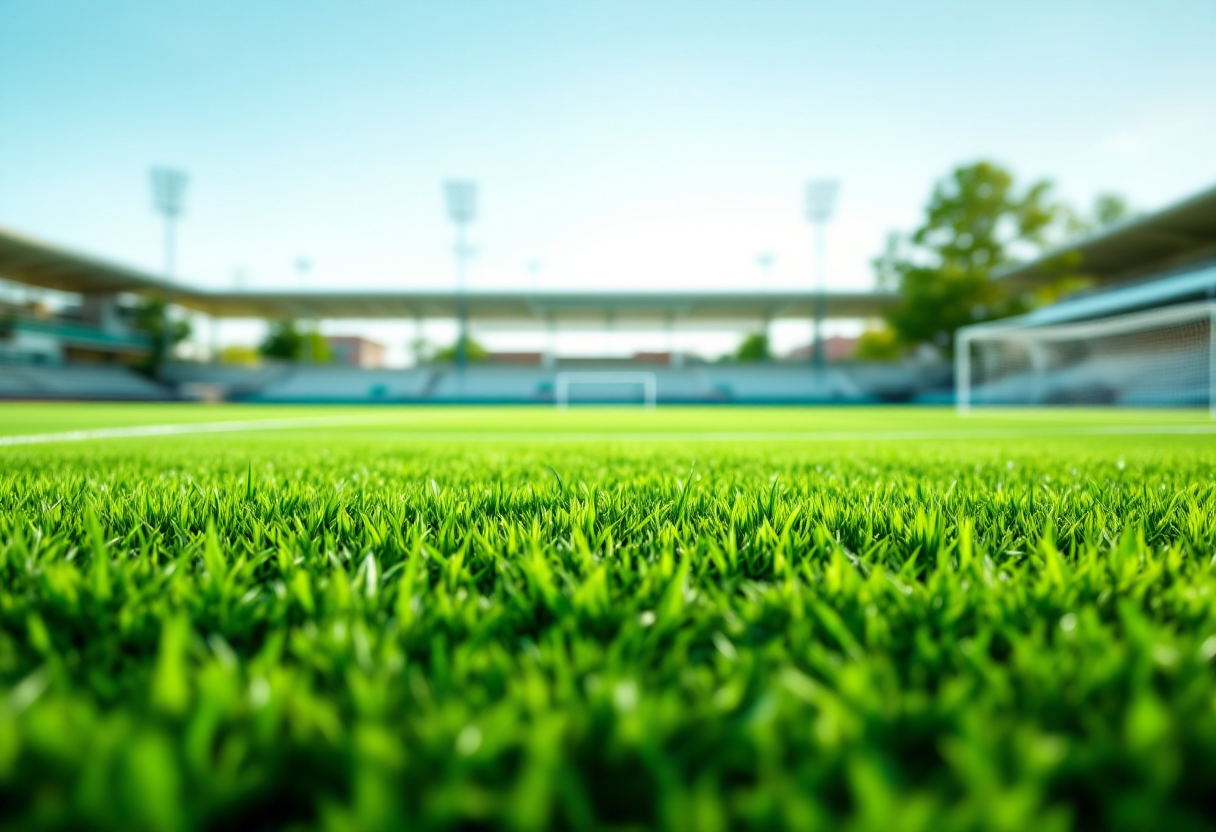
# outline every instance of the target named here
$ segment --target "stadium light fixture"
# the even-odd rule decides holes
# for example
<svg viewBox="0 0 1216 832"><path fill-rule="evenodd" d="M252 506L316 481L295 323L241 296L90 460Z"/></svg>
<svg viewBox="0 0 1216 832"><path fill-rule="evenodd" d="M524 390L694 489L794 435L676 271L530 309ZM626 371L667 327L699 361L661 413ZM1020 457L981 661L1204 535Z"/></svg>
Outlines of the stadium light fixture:
<svg viewBox="0 0 1216 832"><path fill-rule="evenodd" d="M445 185L445 196L450 220L459 226L470 224L475 220L477 211L477 186L475 182L464 180L449 180Z"/></svg>
<svg viewBox="0 0 1216 832"><path fill-rule="evenodd" d="M807 220L814 225L816 237L815 242L816 255L815 276L816 289L815 300L813 344L813 364L818 369L823 369L826 360L823 330L826 313L826 299L825 274L826 266L825 251L826 225L833 215L839 190L839 181L834 179L820 179L808 182L805 189L805 212Z"/></svg>
<svg viewBox="0 0 1216 832"><path fill-rule="evenodd" d="M164 277L167 285L164 293L162 315L162 351L161 362L162 368L168 364L172 347L171 321L169 312L170 288L175 276L175 228L177 220L183 215L188 178L187 173L167 167L154 167L150 173L154 209L163 217L165 224L163 249Z"/></svg>
<svg viewBox="0 0 1216 832"><path fill-rule="evenodd" d="M455 251L457 270L457 305L458 333L456 347L456 360L458 371L463 372L467 363L467 343L468 337L466 287L467 261L472 252L466 241L466 228L475 220L477 213L478 191L476 183L468 180L448 180L444 187L445 198L449 219L456 225L457 237Z"/></svg>
<svg viewBox="0 0 1216 832"><path fill-rule="evenodd" d="M767 288L771 288L770 279L771 269L775 261L775 256L770 252L764 252L757 255L756 262L760 269L763 277L763 285Z"/></svg>

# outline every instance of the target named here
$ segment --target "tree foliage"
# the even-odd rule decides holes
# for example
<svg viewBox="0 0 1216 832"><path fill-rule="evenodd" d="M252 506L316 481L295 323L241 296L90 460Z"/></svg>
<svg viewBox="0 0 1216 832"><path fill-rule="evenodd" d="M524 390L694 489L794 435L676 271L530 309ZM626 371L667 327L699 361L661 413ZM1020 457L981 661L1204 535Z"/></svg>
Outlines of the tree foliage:
<svg viewBox="0 0 1216 832"><path fill-rule="evenodd" d="M261 354L257 348L245 345L230 345L222 349L219 356L221 363L251 366L255 366L260 363Z"/></svg>
<svg viewBox="0 0 1216 832"><path fill-rule="evenodd" d="M1127 202L1120 195L1107 193L1099 195L1095 200L1094 209L1094 220L1097 228L1104 228L1118 223L1132 216L1132 212Z"/></svg>
<svg viewBox="0 0 1216 832"><path fill-rule="evenodd" d="M873 262L878 288L897 288L903 298L885 317L902 345L929 343L949 352L955 330L970 324L1023 312L1031 306L1056 299L1062 292L1084 285L1084 276L1076 273L1078 264L1064 259L1058 264L1060 275L1055 284L1030 295L1011 295L991 277L995 270L1023 258L1039 255L1044 249L1065 239L1112 225L1131 215L1126 200L1115 194L1099 194L1089 215L1080 214L1054 197L1051 181L1039 180L1019 188L1012 173L993 162L981 161L958 167L934 186L922 225L906 236L890 234L883 253Z"/></svg>
<svg viewBox="0 0 1216 832"><path fill-rule="evenodd" d="M736 357L739 361L748 362L767 360L770 356L767 334L758 332L747 335L742 341L736 352Z"/></svg>
<svg viewBox="0 0 1216 832"><path fill-rule="evenodd" d="M475 340L468 338L466 342L466 360L471 361L484 361L488 355L487 350ZM434 358L438 361L456 361L459 340L451 345L436 351Z"/></svg>
<svg viewBox="0 0 1216 832"><path fill-rule="evenodd" d="M333 359L332 348L326 339L316 331L302 332L293 320L281 320L273 323L266 338L259 347L260 353L266 357L297 361L307 360L313 363L330 363Z"/></svg>
<svg viewBox="0 0 1216 832"><path fill-rule="evenodd" d="M903 300L887 314L887 320L904 344L931 343L947 349L956 330L971 323L1023 311L1022 299L1009 297L992 281L992 270L1011 261L1020 252L1034 252L1042 248L1063 216L1061 206L1051 197L1052 184L1043 179L1019 189L1011 173L992 162L982 161L959 167L935 186L926 209L925 221L902 244L889 240L887 253L877 264L881 278L896 281Z"/></svg>
<svg viewBox="0 0 1216 832"><path fill-rule="evenodd" d="M897 334L888 326L885 325L867 328L860 336L854 349L852 357L857 360L866 361L889 361L899 358L902 350Z"/></svg>

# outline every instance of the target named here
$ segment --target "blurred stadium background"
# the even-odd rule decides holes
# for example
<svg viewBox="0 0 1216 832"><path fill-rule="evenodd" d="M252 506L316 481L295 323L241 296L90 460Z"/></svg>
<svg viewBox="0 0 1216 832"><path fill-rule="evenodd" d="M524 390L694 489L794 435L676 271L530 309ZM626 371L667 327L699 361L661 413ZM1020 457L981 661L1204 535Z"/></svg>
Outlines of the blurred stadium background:
<svg viewBox="0 0 1216 832"><path fill-rule="evenodd" d="M434 290L213 290L171 280L171 240L164 274L148 273L0 228L0 399L176 400L287 402L551 403L567 385L571 401L640 402L650 384L659 403L802 403L951 402L959 389L962 403L1210 405L1212 397L1211 303L1216 296L1216 189L1210 189L1151 214L1127 217L1121 205L1103 228L1048 247L1022 262L998 263L972 288L953 288L940 256L928 284L938 296L928 301L941 329L919 344L904 336L926 281L913 261L891 252L876 261L880 289L856 292L774 289L645 291L465 290L458 286ZM385 344L359 336L320 336L318 320L399 320L403 340L437 319L456 323L463 336L445 350L416 348L413 367L384 367ZM672 347L621 357L612 342L620 331L664 333L670 345L679 332L734 332L741 340L737 354L713 360ZM860 337L826 336L779 357L769 354L767 333L774 322L793 319L862 322ZM224 347L206 336L223 319L273 321L261 349ZM551 347L533 352L487 352L477 342L481 332L543 332ZM595 333L605 346L603 356L563 356L556 351L556 334L573 331ZM952 193L965 196L969 175L992 178L1001 172L982 164L958 170L934 191L937 204ZM456 265L464 273L464 231L476 208L454 204L449 186L449 212L461 234ZM821 230L830 210L815 206L820 182L808 187L808 216ZM175 209L161 182L155 196L172 232ZM994 301L970 305L952 326L948 307L968 302L967 293Z"/></svg>

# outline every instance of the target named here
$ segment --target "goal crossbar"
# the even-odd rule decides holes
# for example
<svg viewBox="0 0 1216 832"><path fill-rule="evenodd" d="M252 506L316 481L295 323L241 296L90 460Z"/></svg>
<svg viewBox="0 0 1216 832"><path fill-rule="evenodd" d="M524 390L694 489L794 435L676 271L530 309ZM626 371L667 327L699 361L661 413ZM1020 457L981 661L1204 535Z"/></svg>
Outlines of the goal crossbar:
<svg viewBox="0 0 1216 832"><path fill-rule="evenodd" d="M569 407L570 386L575 385L613 385L636 384L642 387L644 406L648 409L654 409L657 402L657 376L651 372L560 372L555 377L555 401L558 409L565 409Z"/></svg>

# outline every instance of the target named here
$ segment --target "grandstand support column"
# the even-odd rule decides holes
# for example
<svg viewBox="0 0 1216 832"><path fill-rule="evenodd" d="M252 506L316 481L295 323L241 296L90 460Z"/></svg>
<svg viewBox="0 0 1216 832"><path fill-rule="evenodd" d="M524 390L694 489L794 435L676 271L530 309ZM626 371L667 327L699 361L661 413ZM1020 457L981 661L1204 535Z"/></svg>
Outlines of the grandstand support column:
<svg viewBox="0 0 1216 832"><path fill-rule="evenodd" d="M410 344L412 348L414 362L414 366L418 367L422 365L425 351L425 345L424 324L422 315L415 308L413 320L413 338Z"/></svg>
<svg viewBox="0 0 1216 832"><path fill-rule="evenodd" d="M548 313L545 318L545 323L547 336L546 343L546 348L542 355L542 366L548 369L553 369L556 365L557 342L556 322L553 313Z"/></svg>
<svg viewBox="0 0 1216 832"><path fill-rule="evenodd" d="M318 321L314 318L305 318L301 325L302 346L300 359L306 364L315 364L314 347L314 342L318 327ZM307 287L309 273L311 269L311 259L301 257L296 259L294 265L300 276L301 287Z"/></svg>
<svg viewBox="0 0 1216 832"><path fill-rule="evenodd" d="M220 360L220 339L219 335L220 325L220 317L214 314L209 316L209 361L213 364L218 364Z"/></svg>
<svg viewBox="0 0 1216 832"><path fill-rule="evenodd" d="M761 321L762 332L765 338L766 360L772 360L773 356L771 348L772 344L771 336L771 332L773 316L771 310L767 310L764 315Z"/></svg>
<svg viewBox="0 0 1216 832"><path fill-rule="evenodd" d="M671 367L678 369L684 367L684 355L676 350L674 334L674 313L669 313L666 318L665 324L666 332L666 344L669 356L669 363Z"/></svg>
<svg viewBox="0 0 1216 832"><path fill-rule="evenodd" d="M172 298L170 290L167 285L162 296L161 345L161 362L162 368L168 365L172 358L173 343L172 334L173 325L170 310ZM167 216L165 225L164 248L164 273L167 282L171 282L175 267L175 251L174 219Z"/></svg>
<svg viewBox="0 0 1216 832"><path fill-rule="evenodd" d="M824 323L826 315L826 299L824 282L825 262L825 222L818 222L815 226L816 246L816 286L814 310L813 355L814 365L817 371L822 371L826 363L824 333Z"/></svg>
<svg viewBox="0 0 1216 832"><path fill-rule="evenodd" d="M1209 414L1210 418L1216 419L1216 304L1209 307L1209 331L1208 335L1209 347L1209 376L1208 380L1209 388Z"/></svg>
<svg viewBox="0 0 1216 832"><path fill-rule="evenodd" d="M458 370L463 373L466 367L468 358L468 317L466 291L466 260L465 256L466 244L463 224L458 224L457 255L458 271L457 314L458 330L456 348L456 362Z"/></svg>
<svg viewBox="0 0 1216 832"><path fill-rule="evenodd" d="M956 404L957 412L961 415L967 415L970 411L970 381L971 377L970 358L970 344L964 329L959 329L955 335L955 376Z"/></svg>

